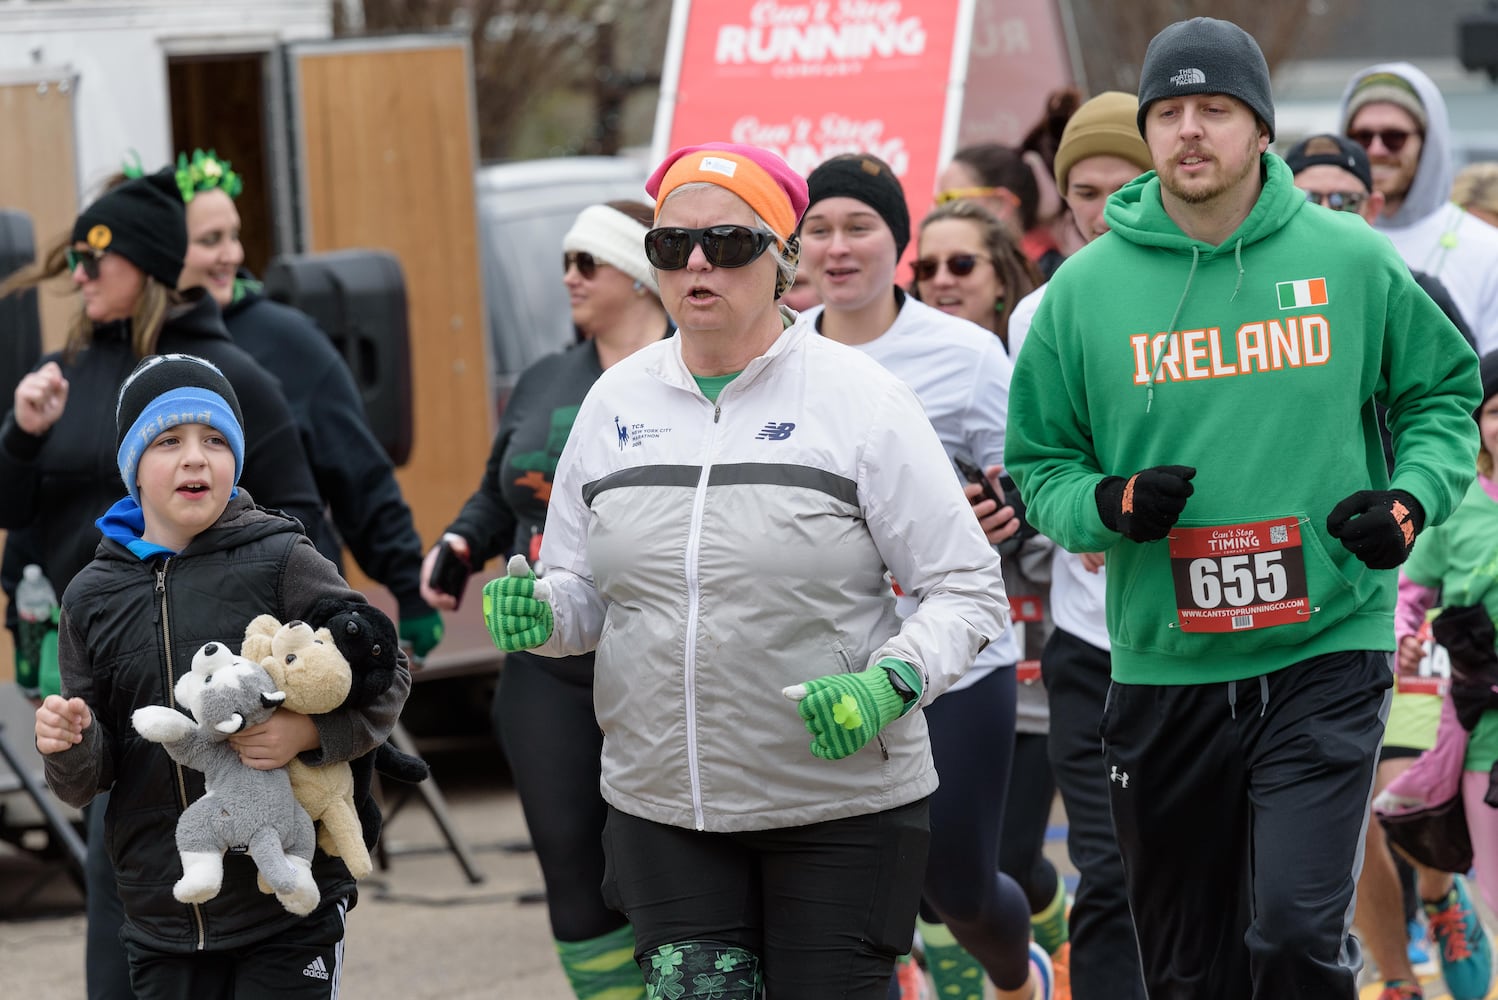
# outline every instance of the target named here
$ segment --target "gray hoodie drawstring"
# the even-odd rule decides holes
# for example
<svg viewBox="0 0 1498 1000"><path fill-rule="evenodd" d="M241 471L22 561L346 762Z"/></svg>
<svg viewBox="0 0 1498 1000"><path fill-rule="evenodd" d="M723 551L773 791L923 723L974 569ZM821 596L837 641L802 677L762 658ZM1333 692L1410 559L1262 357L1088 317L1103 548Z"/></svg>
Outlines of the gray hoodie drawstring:
<svg viewBox="0 0 1498 1000"><path fill-rule="evenodd" d="M1167 338L1176 330L1176 324L1190 290L1198 264L1200 253L1199 248L1193 244L1193 256L1192 263L1184 289L1166 331ZM1167 351L1162 350L1156 360L1155 365L1150 374L1147 389L1147 400L1146 413L1150 412L1152 404L1155 381L1159 378Z"/></svg>
<svg viewBox="0 0 1498 1000"><path fill-rule="evenodd" d="M1193 259L1185 287L1166 331L1167 337L1176 331L1176 324L1190 290L1199 259L1200 253L1199 247L1193 245ZM1154 367L1148 376L1146 413L1151 411L1155 381L1159 378L1167 351L1162 350L1157 358ZM1241 234L1235 242L1234 254L1237 273L1234 289L1229 301L1234 301L1241 287L1245 272L1242 264L1241 253L1243 239Z"/></svg>
<svg viewBox="0 0 1498 1000"><path fill-rule="evenodd" d="M1237 268L1237 277L1234 290L1230 299L1230 303L1236 299L1236 296L1241 288L1242 281L1245 273L1242 264L1241 257L1242 237L1240 236L1235 244L1235 261Z"/></svg>
<svg viewBox="0 0 1498 1000"><path fill-rule="evenodd" d="M1261 674L1258 678L1260 691L1261 703L1260 718L1266 715L1270 696L1267 675ZM1228 682L1227 696L1231 717L1236 720L1237 680Z"/></svg>

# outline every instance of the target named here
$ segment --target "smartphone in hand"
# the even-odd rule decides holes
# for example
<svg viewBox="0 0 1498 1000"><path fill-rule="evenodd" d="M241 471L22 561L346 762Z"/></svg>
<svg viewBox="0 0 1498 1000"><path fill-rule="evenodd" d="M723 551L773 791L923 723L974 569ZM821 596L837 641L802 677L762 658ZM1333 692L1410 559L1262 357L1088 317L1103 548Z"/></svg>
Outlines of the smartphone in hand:
<svg viewBox="0 0 1498 1000"><path fill-rule="evenodd" d="M440 543L438 553L433 565L429 583L432 588L452 596L460 605L471 571L471 567L467 558L459 553L452 545L445 541Z"/></svg>
<svg viewBox="0 0 1498 1000"><path fill-rule="evenodd" d="M1001 508L1006 505L1006 500L995 489L992 483L980 468L959 456L953 458L954 463L967 482L982 485L982 498L991 499Z"/></svg>

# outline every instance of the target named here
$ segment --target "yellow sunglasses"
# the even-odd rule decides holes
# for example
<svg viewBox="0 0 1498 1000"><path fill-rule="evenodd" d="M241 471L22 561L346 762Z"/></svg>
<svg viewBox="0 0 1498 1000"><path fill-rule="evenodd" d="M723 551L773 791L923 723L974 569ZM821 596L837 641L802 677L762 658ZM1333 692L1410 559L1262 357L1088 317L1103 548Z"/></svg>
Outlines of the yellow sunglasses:
<svg viewBox="0 0 1498 1000"><path fill-rule="evenodd" d="M998 199L1004 202L1012 209L1018 207L1020 203L1019 197L1005 187L998 186L994 187L978 187L947 189L936 194L934 201L938 207L954 201L989 197Z"/></svg>

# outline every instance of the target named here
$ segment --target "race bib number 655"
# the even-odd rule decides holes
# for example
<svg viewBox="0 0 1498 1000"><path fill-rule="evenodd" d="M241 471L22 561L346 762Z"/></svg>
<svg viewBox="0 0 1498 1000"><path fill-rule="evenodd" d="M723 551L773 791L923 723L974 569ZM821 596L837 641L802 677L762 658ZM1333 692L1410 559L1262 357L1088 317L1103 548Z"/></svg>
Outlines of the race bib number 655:
<svg viewBox="0 0 1498 1000"><path fill-rule="evenodd" d="M1298 520L1293 517L1233 525L1174 529L1168 542L1180 625L1184 632L1225 632L1246 630L1307 621L1309 607L1303 550Z"/></svg>

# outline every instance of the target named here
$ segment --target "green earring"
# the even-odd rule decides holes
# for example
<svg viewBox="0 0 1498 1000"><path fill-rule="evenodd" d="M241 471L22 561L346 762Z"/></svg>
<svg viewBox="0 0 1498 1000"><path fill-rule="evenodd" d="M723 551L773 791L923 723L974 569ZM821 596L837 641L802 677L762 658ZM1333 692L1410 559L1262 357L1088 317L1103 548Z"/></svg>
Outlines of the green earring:
<svg viewBox="0 0 1498 1000"><path fill-rule="evenodd" d="M1006 301L1002 296L996 299L994 308L996 313L1001 313L1005 310Z"/></svg>

